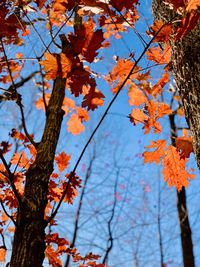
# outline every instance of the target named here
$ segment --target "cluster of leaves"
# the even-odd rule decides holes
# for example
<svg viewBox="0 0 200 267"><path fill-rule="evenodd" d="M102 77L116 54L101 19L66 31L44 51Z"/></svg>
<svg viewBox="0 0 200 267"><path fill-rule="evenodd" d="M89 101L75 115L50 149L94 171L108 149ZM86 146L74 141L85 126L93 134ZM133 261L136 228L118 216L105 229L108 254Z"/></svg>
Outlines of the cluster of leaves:
<svg viewBox="0 0 200 267"><path fill-rule="evenodd" d="M5 52L5 45L11 45L22 46L27 35L31 35L31 31L38 20L30 23L27 19L27 14L33 11L45 19L47 30L51 31L53 27L60 29L66 27L68 33L60 35L61 45L56 43L56 52L50 52L49 45L38 59L40 65L44 72L43 94L35 103L37 109L45 109L51 96L50 88L52 80L59 78L65 80L67 91L70 97L64 96L63 109L68 119L67 123L69 132L75 135L85 130L83 123L89 120L89 111L93 111L100 106L104 105L104 94L98 89L94 73L91 66L96 62L104 58L98 57L99 49L109 47L112 38L120 39L123 33L134 27L135 22L139 19L137 11L138 0L113 0L107 1L75 0L56 0L52 1L38 0L34 1L16 0L11 3L7 1L0 2L0 14L1 30L0 34L1 46L0 51L2 55L0 69L1 74L0 82L6 84L12 83L19 78L23 65L20 60L24 56L18 53L15 60L7 60ZM178 24L174 25L173 21L166 23L162 21L156 21L147 32L148 36L154 36L146 47L142 55L146 54L147 59L157 64L164 66L164 72L156 84L152 85L152 76L150 70L145 72L133 59L133 55L126 59L117 59L113 68L105 78L115 96L123 89L126 88L129 99L129 103L133 108L129 117L133 125L142 124L146 135L152 131L156 134L160 134L162 130L160 119L175 112L170 105L160 100L164 87L170 82L170 67L171 54L170 37L177 41L194 28L200 16L197 10L200 5L199 1L190 0L186 1L167 0L166 4L176 12L180 19ZM20 142L23 148L22 152L14 152L7 166L4 161L0 166L0 174L1 200L11 211L10 217L5 209L1 215L2 219L0 233L10 218L15 220L16 216L17 202L15 190L19 196L23 195L25 179L25 173L34 162L37 152L31 141L34 136L28 136L14 129L10 136ZM186 171L186 163L192 151L192 138L184 134L183 137L176 138L176 146L168 145L165 140L154 141L146 148L154 150L144 152L144 162L154 162L158 165L162 158L163 176L169 186L175 186L179 190L184 186L188 186L188 179L193 179L194 175ZM71 204L77 195L77 191L81 184L81 180L74 174L63 173L69 166L71 156L62 151L55 158L57 172L52 173L49 183L49 193L48 198L49 202L46 209L45 219L51 218L53 203L59 203L65 190L64 201ZM46 255L51 266L62 266L59 256L63 253L69 253L75 262L80 262L79 267L88 266L103 267L103 264L97 264L98 256L91 254L82 257L65 239L60 237L56 233L46 235L47 250ZM11 149L11 144L4 141L0 145L1 160ZM5 248L1 248L0 260L5 259ZM56 221L52 219L51 224L56 226ZM80 105L76 105L76 99L80 100ZM177 111L177 115L183 115ZM13 172L9 173L10 168Z"/></svg>

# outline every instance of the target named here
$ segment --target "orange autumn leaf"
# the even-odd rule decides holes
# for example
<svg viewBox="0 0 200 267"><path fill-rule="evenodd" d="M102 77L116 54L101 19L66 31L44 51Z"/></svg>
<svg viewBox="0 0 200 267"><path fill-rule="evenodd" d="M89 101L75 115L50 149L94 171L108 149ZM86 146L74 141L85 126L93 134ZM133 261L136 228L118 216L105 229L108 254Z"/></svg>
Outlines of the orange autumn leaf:
<svg viewBox="0 0 200 267"><path fill-rule="evenodd" d="M179 107L181 108L178 108L176 112L179 116L183 117L185 115L183 107Z"/></svg>
<svg viewBox="0 0 200 267"><path fill-rule="evenodd" d="M65 112L65 116L71 111L69 110L73 110L75 108L75 104L74 100L73 100L70 98L65 97L64 99L62 108Z"/></svg>
<svg viewBox="0 0 200 267"><path fill-rule="evenodd" d="M147 102L147 98L146 97L143 93L137 86L134 82L129 88L128 90L129 102L130 105L140 106L140 105L145 103Z"/></svg>
<svg viewBox="0 0 200 267"><path fill-rule="evenodd" d="M28 169L29 167L29 160L26 155L25 152L20 152L22 153L17 152L15 154L14 152L13 158L12 156L11 162L13 165L17 165L22 168Z"/></svg>
<svg viewBox="0 0 200 267"><path fill-rule="evenodd" d="M69 119L67 123L68 127L68 132L72 133L73 135L77 135L81 133L83 131L84 131L85 128L81 121L81 120L78 115L79 114L72 114Z"/></svg>
<svg viewBox="0 0 200 267"><path fill-rule="evenodd" d="M145 130L145 134L150 133L148 132L152 129L150 128L154 128L154 133L160 133L162 129L161 125L160 124L157 120L166 115L168 115L172 113L172 111L169 106L169 105L162 102L155 102L152 100L151 99L148 103L148 104L145 109L149 116L147 122L146 120L144 126Z"/></svg>
<svg viewBox="0 0 200 267"><path fill-rule="evenodd" d="M181 24L177 30L176 31L175 41L177 41L187 35L197 24L200 18L200 14L197 12L193 11L191 12L186 14L186 16L182 19Z"/></svg>
<svg viewBox="0 0 200 267"><path fill-rule="evenodd" d="M144 159L144 163L146 163L150 162L150 163L154 162L158 165L161 159L164 155L165 153L166 141L164 140L159 140L157 141L152 141L150 145L145 147L146 148L151 148L155 150L153 151L146 151L143 153Z"/></svg>
<svg viewBox="0 0 200 267"><path fill-rule="evenodd" d="M5 214L7 213L3 212L1 218L1 222L4 223L10 218Z"/></svg>
<svg viewBox="0 0 200 267"><path fill-rule="evenodd" d="M28 148L30 153L32 155L33 161L36 157L36 155L37 151L35 147L31 144L27 145L27 147Z"/></svg>
<svg viewBox="0 0 200 267"><path fill-rule="evenodd" d="M146 53L148 59L155 62L159 64L168 64L170 62L171 58L171 47L169 45L165 45L163 51L160 46L156 47L153 47L149 49L148 50Z"/></svg>
<svg viewBox="0 0 200 267"><path fill-rule="evenodd" d="M0 246L0 262L5 262L6 253L6 249L3 245L1 248Z"/></svg>
<svg viewBox="0 0 200 267"><path fill-rule="evenodd" d="M78 117L82 120L80 121L88 121L89 120L89 116L88 111L80 107L78 107L77 110Z"/></svg>
<svg viewBox="0 0 200 267"><path fill-rule="evenodd" d="M10 226L9 228L8 226L8 230L10 233L14 233L15 231L15 227L14 226Z"/></svg>
<svg viewBox="0 0 200 267"><path fill-rule="evenodd" d="M156 37L154 39L153 41L156 42L165 42L169 41L170 37L172 33L172 24L167 24L165 23L161 20L157 21L155 21L147 33L148 34Z"/></svg>
<svg viewBox="0 0 200 267"><path fill-rule="evenodd" d="M135 125L140 122L141 123L142 123L147 120L148 120L148 117L141 109L137 108L135 110L134 108L129 116L131 122Z"/></svg>
<svg viewBox="0 0 200 267"><path fill-rule="evenodd" d="M182 137L177 137L175 141L177 149L180 151L181 155L181 157L185 158L189 158L191 152L193 152L192 137L188 136L184 136Z"/></svg>
<svg viewBox="0 0 200 267"><path fill-rule="evenodd" d="M50 265L51 263L52 267L62 267L62 262L58 257L58 253L56 253L56 252L53 248L53 247L49 245L46 247L45 254L48 259Z"/></svg>
<svg viewBox="0 0 200 267"><path fill-rule="evenodd" d="M45 108L43 96L42 96L37 100L35 101L35 105L37 109L41 109L45 110ZM45 95L45 101L47 105L48 105L51 95L50 93L46 94Z"/></svg>
<svg viewBox="0 0 200 267"><path fill-rule="evenodd" d="M63 53L59 54L55 54L45 53L44 55L46 59L45 60L41 60L40 63L43 67L46 73L46 79L53 79L53 81L56 77L65 78L66 78L68 74L71 70L72 64L71 60Z"/></svg>
<svg viewBox="0 0 200 267"><path fill-rule="evenodd" d="M186 165L187 159L183 159L180 155L176 148L171 145L167 148L165 157L163 159L163 169L162 171L164 179L167 183L169 187L175 186L179 192L183 186L187 187L189 183L189 179L194 179L195 175L190 173L186 170Z"/></svg>
<svg viewBox="0 0 200 267"><path fill-rule="evenodd" d="M125 78L128 74L132 68L134 64L132 61L123 59L119 59L121 60L118 60L116 65L114 67L111 73L110 74L111 79L114 80L119 79L121 80Z"/></svg>
<svg viewBox="0 0 200 267"><path fill-rule="evenodd" d="M13 128L11 133L11 137L15 138L24 142L24 143L28 143L29 141L29 140L25 135L14 128Z"/></svg>
<svg viewBox="0 0 200 267"><path fill-rule="evenodd" d="M200 8L200 0L189 0L187 4L186 10L189 12L191 12L192 10L196 10L199 6Z"/></svg>
<svg viewBox="0 0 200 267"><path fill-rule="evenodd" d="M157 83L157 84L154 85L151 91L152 96L155 97L157 96L157 94L161 95L163 87L169 82L170 77L169 72L165 72L162 76Z"/></svg>
<svg viewBox="0 0 200 267"><path fill-rule="evenodd" d="M125 79L129 74L131 69L133 68L134 64L135 63L130 60L121 59L117 61L117 62L113 69L106 78L106 79L109 84L113 84L113 80L116 84L117 82L117 86L116 86L111 89L113 93L117 93L119 89L119 88ZM136 65L134 72L130 77L131 79L137 78L140 68L137 66Z"/></svg>
<svg viewBox="0 0 200 267"><path fill-rule="evenodd" d="M158 119L166 115L168 115L172 113L172 109L170 108L168 104L161 102L162 103L155 102L157 106L158 107L157 112L156 118ZM152 100L151 104L153 102Z"/></svg>
<svg viewBox="0 0 200 267"><path fill-rule="evenodd" d="M59 152L58 156L55 157L55 160L58 167L58 169L61 173L63 171L68 167L70 159L71 159L71 156L66 154L64 151L60 153Z"/></svg>

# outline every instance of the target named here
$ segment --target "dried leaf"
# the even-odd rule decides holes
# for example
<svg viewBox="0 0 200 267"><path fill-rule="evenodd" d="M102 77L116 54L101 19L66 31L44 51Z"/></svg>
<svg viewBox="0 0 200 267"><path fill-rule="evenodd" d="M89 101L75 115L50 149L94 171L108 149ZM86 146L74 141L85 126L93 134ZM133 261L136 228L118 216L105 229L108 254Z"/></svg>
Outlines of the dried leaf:
<svg viewBox="0 0 200 267"><path fill-rule="evenodd" d="M193 152L192 137L188 136L185 136L181 137L177 137L175 141L177 149L181 152L180 153L181 157L185 158L189 158L190 157L190 153Z"/></svg>

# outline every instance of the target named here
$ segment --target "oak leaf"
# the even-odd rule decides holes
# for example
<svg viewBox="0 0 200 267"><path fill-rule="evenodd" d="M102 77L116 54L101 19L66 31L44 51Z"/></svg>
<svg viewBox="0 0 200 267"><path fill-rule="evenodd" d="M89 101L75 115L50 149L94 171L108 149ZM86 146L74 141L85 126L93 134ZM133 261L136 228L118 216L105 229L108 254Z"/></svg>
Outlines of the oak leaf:
<svg viewBox="0 0 200 267"><path fill-rule="evenodd" d="M129 102L130 105L140 106L142 104L146 103L148 100L144 94L137 86L134 82L129 88L128 90Z"/></svg>
<svg viewBox="0 0 200 267"><path fill-rule="evenodd" d="M62 263L60 259L58 258L58 254L56 252L53 248L53 247L49 245L46 247L45 254L48 259L50 265L51 263L52 267L62 267Z"/></svg>
<svg viewBox="0 0 200 267"><path fill-rule="evenodd" d="M151 91L152 96L155 97L157 96L157 94L161 95L163 87L169 82L169 78L170 78L169 72L165 72L159 80L156 85L154 85Z"/></svg>
<svg viewBox="0 0 200 267"><path fill-rule="evenodd" d="M79 114L72 114L69 119L67 123L68 127L68 132L72 133L73 135L77 135L84 131L85 129L84 125L82 124L81 120L78 115Z"/></svg>
<svg viewBox="0 0 200 267"><path fill-rule="evenodd" d="M153 42L168 42L172 33L173 27L172 29L172 24L167 24L165 23L161 20L157 21L155 21L153 25L152 25L147 33L148 34L154 36L155 36Z"/></svg>
<svg viewBox="0 0 200 267"><path fill-rule="evenodd" d="M66 174L65 176L67 179L67 181L62 184L63 188L63 190L68 190L65 192L67 192L65 196L64 201L70 204L74 204L73 203L74 198L78 195L78 191L77 189L81 187L81 181L79 177L74 174L70 177L70 174Z"/></svg>
<svg viewBox="0 0 200 267"><path fill-rule="evenodd" d="M55 160L58 167L58 169L61 173L63 171L68 167L70 159L71 159L71 156L66 154L64 151L60 153L59 152L58 156L55 157Z"/></svg>
<svg viewBox="0 0 200 267"><path fill-rule="evenodd" d="M149 49L148 50L146 53L148 59L155 62L159 64L168 64L170 62L171 58L171 47L169 45L165 45L163 50L162 50L159 45L159 47L153 47Z"/></svg>
<svg viewBox="0 0 200 267"><path fill-rule="evenodd" d="M185 158L189 158L190 157L190 153L193 152L192 137L188 136L185 136L181 137L177 137L175 141L177 149L181 152L180 153L181 157Z"/></svg>
<svg viewBox="0 0 200 267"><path fill-rule="evenodd" d="M56 79L56 77L65 78L66 78L68 74L71 70L72 64L71 60L63 53L59 54L55 54L45 53L44 55L46 59L45 60L41 60L40 63L43 66L46 73L46 79Z"/></svg>
<svg viewBox="0 0 200 267"><path fill-rule="evenodd" d="M26 155L24 151L20 153L18 152L14 153L13 158L12 156L11 162L13 165L17 165L22 168L28 169L30 165L29 162L29 160Z"/></svg>
<svg viewBox="0 0 200 267"><path fill-rule="evenodd" d="M115 9L116 8L118 11L122 11L123 8L129 9L133 7L134 4L138 4L140 2L137 0L131 0L133 1L127 0L112 0L111 3Z"/></svg>
<svg viewBox="0 0 200 267"><path fill-rule="evenodd" d="M195 175L190 173L186 170L186 165L187 159L183 159L180 155L176 148L174 146L170 145L167 149L165 153L166 153L165 157L163 159L163 169L162 171L164 179L167 183L169 187L175 186L176 187L179 192L183 186L187 187L189 183L189 179L194 179Z"/></svg>
<svg viewBox="0 0 200 267"><path fill-rule="evenodd" d="M1 246L0 249L0 262L5 262L6 252L6 248L3 246Z"/></svg>
<svg viewBox="0 0 200 267"><path fill-rule="evenodd" d="M131 122L135 125L140 122L141 123L143 123L148 120L148 117L141 109L137 108L135 110L134 108L129 116Z"/></svg>
<svg viewBox="0 0 200 267"><path fill-rule="evenodd" d="M144 163L146 163L150 162L150 163L154 162L158 165L161 159L165 154L166 142L165 140L159 140L157 141L152 141L150 145L145 147L146 148L152 148L155 150L153 151L146 151L143 153L144 159Z"/></svg>
<svg viewBox="0 0 200 267"><path fill-rule="evenodd" d="M98 29L99 30L94 31L95 26L95 22L91 17L89 20L80 26L75 26L75 34L73 34L69 35L69 39L73 48L74 52L77 54L82 54L87 61L91 63L98 54L97 50L102 47L102 42L104 41L103 34L102 30Z"/></svg>
<svg viewBox="0 0 200 267"><path fill-rule="evenodd" d="M82 107L87 107L88 110L93 110L97 108L99 107L97 106L102 106L104 105L104 101L103 98L105 98L105 97L102 92L101 92L97 89L93 89L92 87L89 91L89 93L85 95L82 103Z"/></svg>
<svg viewBox="0 0 200 267"><path fill-rule="evenodd" d="M191 12L192 10L196 10L199 6L200 8L200 0L189 0L187 4L186 10L189 12Z"/></svg>

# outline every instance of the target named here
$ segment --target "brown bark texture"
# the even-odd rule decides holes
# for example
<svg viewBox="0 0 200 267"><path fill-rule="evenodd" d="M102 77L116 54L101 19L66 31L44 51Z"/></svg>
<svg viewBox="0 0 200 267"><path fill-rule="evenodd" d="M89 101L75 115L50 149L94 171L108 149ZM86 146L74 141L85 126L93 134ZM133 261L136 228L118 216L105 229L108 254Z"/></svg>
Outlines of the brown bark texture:
<svg viewBox="0 0 200 267"><path fill-rule="evenodd" d="M172 64L173 73L180 96L183 104L186 120L190 129L193 140L194 151L198 167L200 168L200 51L199 47L200 35L200 21L195 28L184 37L176 42L171 39L172 53L173 51ZM184 188L179 192L177 192L177 206L180 226L183 261L184 267L194 267L195 265L191 229L188 216L188 212L186 198L186 192ZM162 19L165 22L174 22L181 18L177 15L165 5L164 1L160 0L153 0L152 5L153 13L156 20ZM174 114L169 116L171 131L171 139L172 145L175 145L176 131L175 119Z"/></svg>
<svg viewBox="0 0 200 267"><path fill-rule="evenodd" d="M176 82L183 105L185 114L186 120L190 129L193 140L193 144L194 152L199 170L200 168L200 20L194 29L189 32L186 36L175 42L172 39L171 43L173 52L172 64L174 77ZM164 4L164 1L160 0L153 0L152 6L155 19L161 19L166 22L172 21L175 25L180 17L177 15Z"/></svg>
<svg viewBox="0 0 200 267"><path fill-rule="evenodd" d="M26 174L26 181L24 194L20 204L19 205L16 223L16 230L15 230L10 267L41 267L45 256L45 228L47 224L44 218L44 211L47 204L48 184L50 176L53 171L53 165L55 154L55 152L59 136L64 113L62 109L63 100L65 95L65 89L66 79L60 78L56 78L47 110L46 115L46 122L42 138L37 148L37 153L35 162L31 165Z"/></svg>

